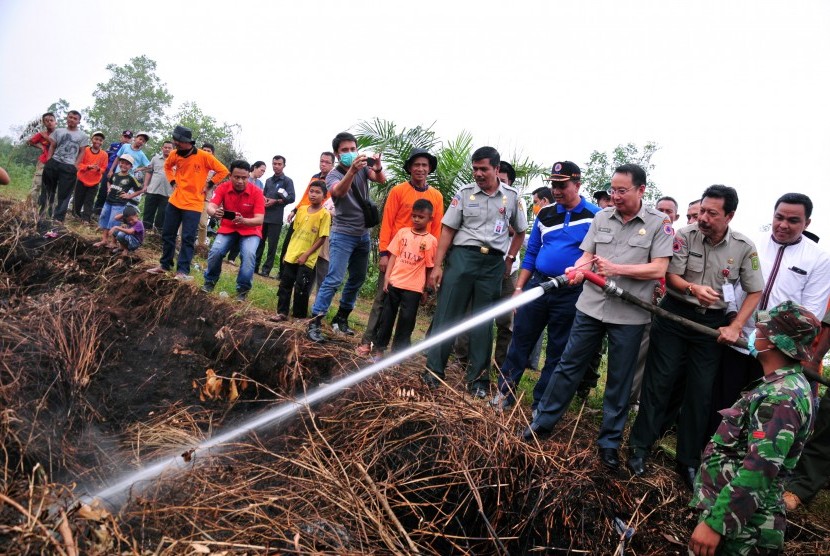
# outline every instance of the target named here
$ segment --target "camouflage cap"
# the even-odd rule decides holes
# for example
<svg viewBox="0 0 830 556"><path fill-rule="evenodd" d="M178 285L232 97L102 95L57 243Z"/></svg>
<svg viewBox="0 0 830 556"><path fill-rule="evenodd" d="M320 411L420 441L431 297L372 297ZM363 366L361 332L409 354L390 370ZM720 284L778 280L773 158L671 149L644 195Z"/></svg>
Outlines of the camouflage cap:
<svg viewBox="0 0 830 556"><path fill-rule="evenodd" d="M767 338L781 351L793 359L811 361L813 356L812 344L819 331L820 323L814 314L802 306L788 300L767 311L757 311L756 316L756 326L762 330Z"/></svg>

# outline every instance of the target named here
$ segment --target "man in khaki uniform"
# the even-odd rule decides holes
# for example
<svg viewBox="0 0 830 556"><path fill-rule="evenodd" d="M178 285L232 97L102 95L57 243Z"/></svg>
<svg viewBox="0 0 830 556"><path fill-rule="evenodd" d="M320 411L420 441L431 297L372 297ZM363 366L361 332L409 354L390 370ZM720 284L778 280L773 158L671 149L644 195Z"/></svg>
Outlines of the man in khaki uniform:
<svg viewBox="0 0 830 556"><path fill-rule="evenodd" d="M652 445L659 436L672 390L680 370L685 369L686 385L678 426L677 470L687 487L691 490L696 471L700 464L700 453L706 443L705 433L710 411L712 386L720 362L721 350L717 343L733 344L739 337L743 326L757 306L764 283L756 248L749 238L728 228L738 204L738 196L733 188L714 184L706 189L702 197L698 222L679 231L673 245L674 254L667 273L667 293L662 303L663 308L682 317L719 330L721 335L717 340L659 316L654 319L651 332L651 344L646 363L640 408L629 439L630 449L629 468L637 476L645 472L645 460ZM747 294L746 300L732 322L728 322L725 312L727 304L735 301L734 285L738 282Z"/></svg>
<svg viewBox="0 0 830 556"><path fill-rule="evenodd" d="M616 469L619 465L618 453L627 416L629 396L642 334L646 324L651 320L651 314L614 296L608 297L595 284L587 283L576 304L577 310L566 347L537 407L537 415L523 434L524 440L549 436L567 409L587 369L601 345L604 335L608 336L608 372L603 404L603 418L597 442L601 461L607 468ZM574 283L581 283L583 278L580 270L593 266L597 273L613 279L620 287L644 301L651 301L654 281L664 276L672 253L673 231L668 218L657 210L644 205L642 199L646 186L646 173L639 165L627 164L616 168L612 178L610 192L614 205L595 214L588 232L580 246L583 254L574 264Z"/></svg>
<svg viewBox="0 0 830 556"><path fill-rule="evenodd" d="M431 330L436 334L463 320L469 303L472 314L476 314L496 303L500 296L502 277L510 270L523 243L527 222L526 214L520 209L518 191L498 180L500 156L497 150L491 147L482 147L473 152L472 163L475 182L461 187L453 198L444 216L431 281L438 290L438 302ZM470 331L470 345L466 376L468 390L477 398L487 398L489 391L489 365L492 346L492 321L478 326ZM448 340L429 349L427 353L427 370L422 377L430 387L437 387L436 377L444 378L446 364L452 348L452 340ZM510 226L516 231L512 238L508 235ZM440 268L446 256L446 269Z"/></svg>

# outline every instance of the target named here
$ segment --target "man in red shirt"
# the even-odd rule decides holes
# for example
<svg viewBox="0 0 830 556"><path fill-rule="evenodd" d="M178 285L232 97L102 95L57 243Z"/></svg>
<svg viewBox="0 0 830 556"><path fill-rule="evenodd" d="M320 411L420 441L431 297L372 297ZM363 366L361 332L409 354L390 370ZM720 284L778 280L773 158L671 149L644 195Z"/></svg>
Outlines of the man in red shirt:
<svg viewBox="0 0 830 556"><path fill-rule="evenodd" d="M261 190L249 181L250 166L245 160L235 160L230 165L230 180L218 185L206 209L210 216L220 218L221 222L217 235L209 252L207 269L204 274L205 281L202 291L212 292L221 274L222 260L232 247L237 247L241 255L241 263L237 278L237 301L244 301L252 285L257 248L262 236L262 226L265 210L264 196Z"/></svg>
<svg viewBox="0 0 830 556"><path fill-rule="evenodd" d="M27 141L27 144L34 147L40 148L42 152L38 159L30 193L29 198L36 202L39 198L42 181L43 168L48 158L48 152L50 143L48 138L57 126L56 117L52 112L44 113L41 120L45 130L37 133Z"/></svg>

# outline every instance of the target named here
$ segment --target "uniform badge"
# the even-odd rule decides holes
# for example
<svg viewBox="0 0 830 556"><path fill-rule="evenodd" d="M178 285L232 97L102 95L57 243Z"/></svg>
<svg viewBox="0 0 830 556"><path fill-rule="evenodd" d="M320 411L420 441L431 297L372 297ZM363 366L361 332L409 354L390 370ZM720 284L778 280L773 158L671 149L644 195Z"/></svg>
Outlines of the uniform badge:
<svg viewBox="0 0 830 556"><path fill-rule="evenodd" d="M502 199L503 203L503 205L506 205L507 203L507 197L503 195Z"/></svg>
<svg viewBox="0 0 830 556"><path fill-rule="evenodd" d="M475 200L475 196L473 193L470 197L470 200Z"/></svg>
<svg viewBox="0 0 830 556"><path fill-rule="evenodd" d="M682 243L679 238L675 237L672 248L675 253L680 251L682 247Z"/></svg>
<svg viewBox="0 0 830 556"><path fill-rule="evenodd" d="M557 173L561 171L562 167L563 166L559 163L556 163L553 168L553 171Z"/></svg>
<svg viewBox="0 0 830 556"><path fill-rule="evenodd" d="M459 200L457 196L455 197L453 197L453 198L450 205L453 208L457 206L459 202Z"/></svg>
<svg viewBox="0 0 830 556"><path fill-rule="evenodd" d="M499 213L503 215L504 214L506 210L505 207L501 207L500 209L499 207Z"/></svg>
<svg viewBox="0 0 830 556"><path fill-rule="evenodd" d="M734 264L734 259L730 257L727 261L727 264L731 265Z"/></svg>
<svg viewBox="0 0 830 556"><path fill-rule="evenodd" d="M757 431L753 431L752 436L755 439L763 439L766 437L765 432L760 430L755 430Z"/></svg>
<svg viewBox="0 0 830 556"><path fill-rule="evenodd" d="M750 256L752 270L756 271L760 270L760 263L759 258L757 252L753 252Z"/></svg>
<svg viewBox="0 0 830 556"><path fill-rule="evenodd" d="M643 236L647 233L646 232L645 228L642 228L638 231L638 235Z"/></svg>
<svg viewBox="0 0 830 556"><path fill-rule="evenodd" d="M669 224L666 224L663 228L664 233L668 235L674 235L675 232L673 227Z"/></svg>

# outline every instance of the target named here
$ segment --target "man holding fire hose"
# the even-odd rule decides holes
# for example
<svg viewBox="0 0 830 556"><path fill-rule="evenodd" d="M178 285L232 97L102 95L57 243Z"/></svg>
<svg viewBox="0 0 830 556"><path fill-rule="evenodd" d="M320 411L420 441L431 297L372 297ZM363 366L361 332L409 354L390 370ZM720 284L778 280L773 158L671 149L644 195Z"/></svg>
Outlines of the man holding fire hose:
<svg viewBox="0 0 830 556"><path fill-rule="evenodd" d="M534 436L547 437L567 409L590 362L607 332L609 345L608 373L603 405L603 418L598 440L599 456L604 466L615 470L619 465L618 453L627 416L629 396L641 338L645 325L652 319L649 313L616 297L606 296L601 289L588 283L577 300L576 313L568 342L537 407L537 415L522 435L525 440L531 440ZM592 264L598 274L615 279L623 289L645 301L651 301L654 281L664 277L672 252L673 232L670 219L655 209L647 207L641 202L646 186L646 172L634 163L617 167L612 177L610 192L614 208L596 214L580 247L584 252L574 265L572 283L581 283L584 276L580 271Z"/></svg>
<svg viewBox="0 0 830 556"><path fill-rule="evenodd" d="M674 242L674 253L667 275L667 294L661 306L672 313L706 326L718 329L721 336L715 339L660 316L655 317L651 332L651 344L647 358L639 412L630 434L628 467L636 476L645 473L645 461L653 443L659 438L671 392L681 369L686 369L686 386L678 426L677 455L677 470L686 486L691 489L705 444L713 381L719 365L721 350L717 343L732 344L740 337L742 327L755 309L765 285L756 248L750 239L728 227L738 205L738 194L732 187L713 185L706 189L702 197L698 222L679 231ZM747 296L736 316L729 323L725 310L728 303L735 301L735 285L738 281Z"/></svg>

